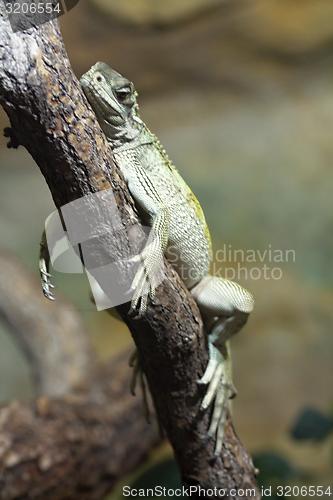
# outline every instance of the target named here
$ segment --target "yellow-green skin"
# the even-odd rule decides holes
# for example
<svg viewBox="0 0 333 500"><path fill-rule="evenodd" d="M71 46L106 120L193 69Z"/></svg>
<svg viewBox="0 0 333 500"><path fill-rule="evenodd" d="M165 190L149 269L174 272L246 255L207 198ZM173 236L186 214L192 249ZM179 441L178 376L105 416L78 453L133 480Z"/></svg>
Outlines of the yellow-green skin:
<svg viewBox="0 0 333 500"><path fill-rule="evenodd" d="M190 289L209 273L209 269L212 257L212 250L210 234L201 205L189 187L171 162L156 136L144 127L136 140L133 148L114 148L114 157L127 181L132 175L136 175L134 165L140 164L145 171L159 196L162 204L167 208L169 215L169 223L165 255L169 261L184 281L185 285ZM150 223L148 213L145 221Z"/></svg>

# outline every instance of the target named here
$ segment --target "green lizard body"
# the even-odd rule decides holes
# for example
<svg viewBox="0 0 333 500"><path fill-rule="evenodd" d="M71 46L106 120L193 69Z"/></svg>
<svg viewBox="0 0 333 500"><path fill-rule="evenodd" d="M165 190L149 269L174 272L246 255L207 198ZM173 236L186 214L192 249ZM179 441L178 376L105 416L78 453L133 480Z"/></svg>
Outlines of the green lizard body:
<svg viewBox="0 0 333 500"><path fill-rule="evenodd" d="M203 316L208 337L209 363L199 383L208 384L207 392L201 406L205 410L214 400L214 407L208 434L216 438L215 453L219 454L222 446L228 401L235 393L231 378L231 364L228 339L241 329L253 307L253 296L235 282L208 275L212 257L212 248L209 230L199 202L170 160L156 136L151 133L139 116L136 92L132 83L104 63L96 63L80 80L84 92L113 150L114 161L121 171L137 206L142 222L149 225L153 234L152 243L143 253L144 266L134 279L133 286L132 310L144 315L149 297L153 298L155 286L154 279L164 254L179 274L195 299ZM50 298L54 298L50 288L47 256L43 244L40 265L44 294Z"/></svg>
<svg viewBox="0 0 333 500"><path fill-rule="evenodd" d="M137 163L143 167L149 181L158 195L160 205L168 208L168 234L165 252L188 288L192 288L197 283L209 272L209 268L212 257L211 241L207 224L199 202L166 155L155 136L144 126L137 137L134 149L129 146L122 148L113 147L114 161L122 172L126 181L130 184L132 178L137 175ZM151 224L151 216L148 210L143 210L143 222ZM153 208L153 217L156 212ZM137 199L139 207L141 202Z"/></svg>

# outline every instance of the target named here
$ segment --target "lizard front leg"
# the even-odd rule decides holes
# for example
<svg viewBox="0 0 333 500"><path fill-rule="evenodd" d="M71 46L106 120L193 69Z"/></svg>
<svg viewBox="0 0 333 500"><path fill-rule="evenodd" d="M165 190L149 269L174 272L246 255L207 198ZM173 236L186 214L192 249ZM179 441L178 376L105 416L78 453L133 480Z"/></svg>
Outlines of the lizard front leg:
<svg viewBox="0 0 333 500"><path fill-rule="evenodd" d="M203 316L206 328L208 329L209 362L204 374L198 383L208 384L207 392L202 402L202 408L207 409L214 399L214 407L208 434L216 437L215 454L219 455L222 447L224 432L224 428L229 399L237 395L232 381L231 358L229 343L230 337L239 331L246 322L249 314L253 309L254 301L251 294L234 282L219 277L205 276L191 291Z"/></svg>
<svg viewBox="0 0 333 500"><path fill-rule="evenodd" d="M145 214L149 216L151 229L147 242L140 256L141 260L141 264L135 276L131 287L134 291L131 303L131 311L135 313L139 307L139 316L145 313L147 305L148 297L153 298L155 290L158 284L158 274L162 267L164 253L168 243L169 233L169 211L158 194L151 180L148 175L142 167L137 166L135 170L135 174L128 179L128 187L136 203Z"/></svg>

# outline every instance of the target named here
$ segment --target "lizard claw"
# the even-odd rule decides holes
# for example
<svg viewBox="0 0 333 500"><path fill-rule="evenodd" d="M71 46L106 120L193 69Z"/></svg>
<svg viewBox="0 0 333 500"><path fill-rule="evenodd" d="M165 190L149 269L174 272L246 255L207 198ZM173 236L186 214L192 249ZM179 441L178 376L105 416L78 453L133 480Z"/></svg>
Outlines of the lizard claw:
<svg viewBox="0 0 333 500"><path fill-rule="evenodd" d="M135 290L132 298L130 311L129 311L131 315L136 315L140 317L144 315L147 309L148 298L153 299L155 295L155 291L156 285L153 273L149 274L146 269L144 265L142 265L137 272L132 283L131 288Z"/></svg>
<svg viewBox="0 0 333 500"><path fill-rule="evenodd" d="M203 375L198 381L198 383L208 385L206 393L201 404L201 409L206 410L214 401L214 406L209 428L208 435L216 438L215 451L215 456L219 455L222 447L226 417L229 404L229 400L236 396L236 390L229 376L228 364L229 360L224 358L221 352L216 348L212 342L209 342L209 361L206 369Z"/></svg>
<svg viewBox="0 0 333 500"><path fill-rule="evenodd" d="M55 287L54 285L48 282L42 282L42 290L45 297L49 300L53 301L55 300L55 296L53 292L52 291Z"/></svg>
<svg viewBox="0 0 333 500"><path fill-rule="evenodd" d="M131 287L134 291L131 303L130 313L134 315L134 310L138 316L144 315L147 309L148 299L153 300L155 296L155 291L160 282L160 277L159 272L163 264L163 253L161 253L159 238L155 236L136 259L142 261L134 277Z"/></svg>
<svg viewBox="0 0 333 500"><path fill-rule="evenodd" d="M55 295L45 290L43 290L43 293L46 298L51 301L55 301L56 299L55 300Z"/></svg>
<svg viewBox="0 0 333 500"><path fill-rule="evenodd" d="M47 278L51 278L52 276L52 274L42 269L40 269L40 273L45 277Z"/></svg>
<svg viewBox="0 0 333 500"><path fill-rule="evenodd" d="M45 261L41 258L39 265L39 269L40 273L42 290L45 297L49 300L53 301L55 300L55 296L52 290L55 288L55 284L54 286L51 281L52 275L47 271Z"/></svg>
<svg viewBox="0 0 333 500"><path fill-rule="evenodd" d="M138 296L136 296L132 299L131 306L129 313L132 317L142 317L145 313L147 309L148 295L149 294L138 294Z"/></svg>

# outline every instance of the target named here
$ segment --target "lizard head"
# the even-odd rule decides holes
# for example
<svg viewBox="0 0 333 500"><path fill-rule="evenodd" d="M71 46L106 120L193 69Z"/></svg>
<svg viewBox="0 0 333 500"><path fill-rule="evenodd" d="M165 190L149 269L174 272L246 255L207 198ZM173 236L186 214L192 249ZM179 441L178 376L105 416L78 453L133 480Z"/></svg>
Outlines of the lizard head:
<svg viewBox="0 0 333 500"><path fill-rule="evenodd" d="M89 71L81 76L80 83L87 98L96 115L101 126L110 141L115 145L130 141L137 136L143 125L141 120L137 114L138 107L136 98L137 93L132 82L125 78L106 64L98 61Z"/></svg>

